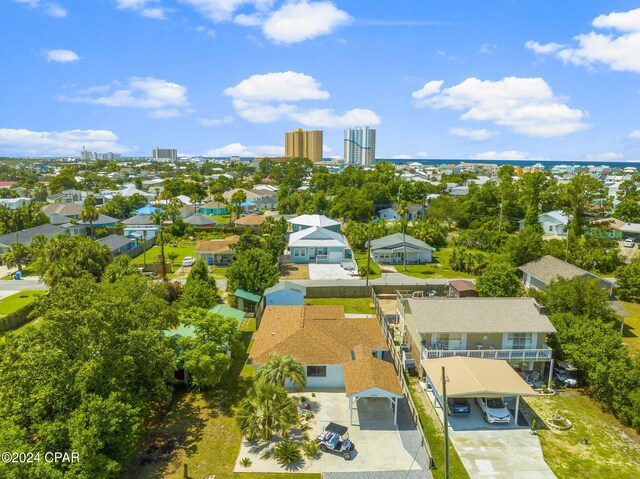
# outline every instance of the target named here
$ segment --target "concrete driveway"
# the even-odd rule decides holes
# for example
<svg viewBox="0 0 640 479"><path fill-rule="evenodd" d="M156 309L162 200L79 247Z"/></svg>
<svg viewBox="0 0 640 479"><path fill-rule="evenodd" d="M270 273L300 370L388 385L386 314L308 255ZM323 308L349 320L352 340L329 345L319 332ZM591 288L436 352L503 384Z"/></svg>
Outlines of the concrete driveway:
<svg viewBox="0 0 640 479"><path fill-rule="evenodd" d="M281 472L332 473L324 477L338 478L359 477L359 473L369 473L371 478L392 478L397 477L420 478L431 477L427 464L426 454L422 448L419 437L404 401L400 401L397 426L393 424L393 413L386 398L367 398L358 400L358 411L354 410L353 420L354 424L350 426L348 400L343 391L315 391L316 397L311 397L311 392L304 392L305 396L310 399L315 416L307 433L310 439L314 439L330 421L349 427L349 437L356 446L353 458L347 462L339 455L328 452L313 460L305 459L300 463L286 470L272 458L264 459L260 456L276 444L262 445L243 441L234 472ZM240 466L239 461L244 457L250 457L253 463L248 469ZM299 432L294 430L292 435L294 439L300 437Z"/></svg>
<svg viewBox="0 0 640 479"><path fill-rule="evenodd" d="M484 421L479 407L470 398L471 414L467 416L449 416L449 427L451 440L471 479L485 479L489 478L506 479L552 479L556 477L544 460L538 436L532 435L528 424L520 411L518 425L513 420L515 403L507 404L512 416L511 424L489 424ZM442 409L436 406L436 411L442 420ZM429 391L427 395L433 404L433 394Z"/></svg>
<svg viewBox="0 0 640 479"><path fill-rule="evenodd" d="M509 429L499 430L484 430L450 431L451 440L471 479L501 478L518 479L555 479L556 477L544 460L538 436L530 434L528 429Z"/></svg>
<svg viewBox="0 0 640 479"><path fill-rule="evenodd" d="M315 264L311 263L309 266L309 278L312 280L351 280L358 277L352 276L349 272L342 268L341 264Z"/></svg>

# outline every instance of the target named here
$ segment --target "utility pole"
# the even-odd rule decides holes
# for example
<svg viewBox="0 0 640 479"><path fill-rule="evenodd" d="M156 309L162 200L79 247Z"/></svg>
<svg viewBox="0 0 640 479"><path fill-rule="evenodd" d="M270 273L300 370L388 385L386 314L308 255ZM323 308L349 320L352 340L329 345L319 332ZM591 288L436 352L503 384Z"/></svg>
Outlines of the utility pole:
<svg viewBox="0 0 640 479"><path fill-rule="evenodd" d="M368 226L368 234L367 255L367 262L366 281L366 285L368 291L369 283L370 266L371 244L371 223L369 223Z"/></svg>
<svg viewBox="0 0 640 479"><path fill-rule="evenodd" d="M443 365L442 370L443 413L444 417L443 424L444 422L444 438L445 460L445 479L450 479L450 469L449 446L448 417L448 409L446 388L446 384L447 380L446 377L445 368Z"/></svg>
<svg viewBox="0 0 640 479"><path fill-rule="evenodd" d="M500 210L499 223L499 233L501 230L502 221L503 213L503 199L501 198Z"/></svg>

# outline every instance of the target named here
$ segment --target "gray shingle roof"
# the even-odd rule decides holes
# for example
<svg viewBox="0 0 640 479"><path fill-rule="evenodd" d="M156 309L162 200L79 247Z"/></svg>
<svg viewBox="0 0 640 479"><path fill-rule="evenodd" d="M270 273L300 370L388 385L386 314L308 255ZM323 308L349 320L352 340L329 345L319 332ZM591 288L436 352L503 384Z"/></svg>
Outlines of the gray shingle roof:
<svg viewBox="0 0 640 479"><path fill-rule="evenodd" d="M124 225L153 225L154 223L150 215L146 214L140 214L122 221L121 223Z"/></svg>
<svg viewBox="0 0 640 479"><path fill-rule="evenodd" d="M394 234L390 235L371 241L371 249L374 251L380 249L388 249L394 247L403 245L403 236L406 244L419 249L427 249L435 252L435 248L422 241L405 234L399 233Z"/></svg>
<svg viewBox="0 0 640 479"><path fill-rule="evenodd" d="M132 240L116 234L113 234L95 241L99 243L104 244L109 248L111 252L115 251L122 247L127 245L133 242Z"/></svg>
<svg viewBox="0 0 640 479"><path fill-rule="evenodd" d="M186 223L195 226L212 225L218 223L215 219L206 215L197 213L190 216L183 220Z"/></svg>
<svg viewBox="0 0 640 479"><path fill-rule="evenodd" d="M0 237L0 244L8 246L17 241L22 244L28 245L33 237L42 233L45 237L50 238L59 233L63 234L65 233L65 229L59 226L48 224L44 224L42 225L17 232L7 234Z"/></svg>
<svg viewBox="0 0 640 479"><path fill-rule="evenodd" d="M519 267L520 270L541 281L546 285L558 277L562 277L567 279L571 279L576 277L593 276L589 272L569 263L550 255L546 255L538 259L534 260Z"/></svg>
<svg viewBox="0 0 640 479"><path fill-rule="evenodd" d="M531 298L425 298L421 299L407 299L407 305L419 333L497 333L512 332L551 333L556 331L546 315L540 313L537 308L535 299Z"/></svg>

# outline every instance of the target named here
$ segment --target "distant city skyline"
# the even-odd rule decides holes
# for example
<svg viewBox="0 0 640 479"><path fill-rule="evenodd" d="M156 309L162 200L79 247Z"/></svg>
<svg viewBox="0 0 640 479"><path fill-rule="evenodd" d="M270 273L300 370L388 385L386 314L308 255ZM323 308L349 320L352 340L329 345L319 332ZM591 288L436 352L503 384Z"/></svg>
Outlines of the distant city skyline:
<svg viewBox="0 0 640 479"><path fill-rule="evenodd" d="M0 156L79 156L82 150L146 157L153 147L176 148L179 155L206 156L284 156L283 131L324 130L322 157L343 157L344 130L366 124L378 131L377 158L435 158L501 160L541 159L613 163L640 160L640 60L636 46L640 44L640 9L637 2L614 0L608 2L569 0L532 2L505 0L430 3L417 0L374 2L362 0L96 0L91 2L4 0L2 10L5 28L0 33L0 53L5 74L0 81Z"/></svg>

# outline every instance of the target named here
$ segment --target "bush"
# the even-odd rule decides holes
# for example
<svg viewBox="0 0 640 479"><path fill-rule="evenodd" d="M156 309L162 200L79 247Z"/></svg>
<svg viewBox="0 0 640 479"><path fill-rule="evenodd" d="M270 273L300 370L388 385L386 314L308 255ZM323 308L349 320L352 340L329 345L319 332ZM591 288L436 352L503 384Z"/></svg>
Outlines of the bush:
<svg viewBox="0 0 640 479"><path fill-rule="evenodd" d="M453 270L473 274L481 274L487 266L489 262L486 254L480 251L476 251L470 250L464 247L455 247L452 251L450 258L450 265Z"/></svg>
<svg viewBox="0 0 640 479"><path fill-rule="evenodd" d="M288 466L300 460L301 456L300 448L298 444L291 440L286 440L277 444L274 451L274 456L279 463L284 466Z"/></svg>
<svg viewBox="0 0 640 479"><path fill-rule="evenodd" d="M8 331L16 329L22 326L28 322L32 319L31 314L37 304L35 302L29 304L14 312L6 316L0 317L0 331Z"/></svg>
<svg viewBox="0 0 640 479"><path fill-rule="evenodd" d="M317 441L308 441L303 444L302 448L305 456L309 458L310 458L314 457L318 455L320 451Z"/></svg>
<svg viewBox="0 0 640 479"><path fill-rule="evenodd" d="M251 466L252 465L252 461L250 458L246 457L245 457L240 460L240 465L243 467L247 468Z"/></svg>

